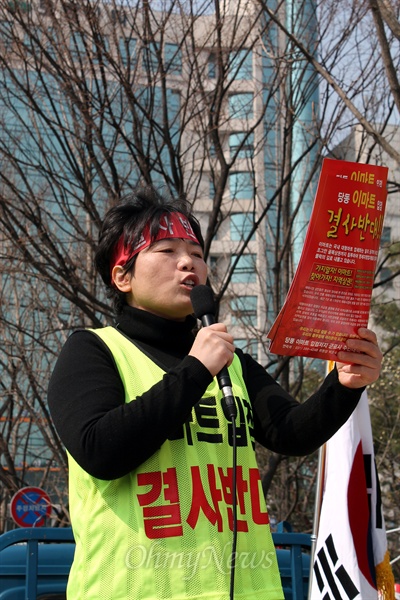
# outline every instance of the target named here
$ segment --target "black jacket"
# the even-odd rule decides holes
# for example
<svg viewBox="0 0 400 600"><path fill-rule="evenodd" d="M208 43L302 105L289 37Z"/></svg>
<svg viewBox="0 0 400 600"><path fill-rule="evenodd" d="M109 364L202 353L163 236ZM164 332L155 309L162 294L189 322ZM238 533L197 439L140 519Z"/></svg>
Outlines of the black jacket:
<svg viewBox="0 0 400 600"><path fill-rule="evenodd" d="M62 349L50 381L48 399L52 417L61 439L67 449L84 470L97 478L109 480L123 476L133 470L155 452L167 438L171 438L189 417L193 407L201 398L213 378L201 362L188 354L193 343L195 319L189 316L185 322L170 321L153 315L145 311L126 306L116 322L116 327L136 344L167 372L162 380L133 402L125 403L124 389L111 353L101 340L91 332L80 330L71 335ZM328 375L319 390L304 403L300 404L278 385L270 375L249 355L237 350L242 365L244 378L253 408L255 440L271 450L286 455L305 455L314 451L332 436L348 418L356 406L364 388L355 390L341 386L335 369Z"/></svg>

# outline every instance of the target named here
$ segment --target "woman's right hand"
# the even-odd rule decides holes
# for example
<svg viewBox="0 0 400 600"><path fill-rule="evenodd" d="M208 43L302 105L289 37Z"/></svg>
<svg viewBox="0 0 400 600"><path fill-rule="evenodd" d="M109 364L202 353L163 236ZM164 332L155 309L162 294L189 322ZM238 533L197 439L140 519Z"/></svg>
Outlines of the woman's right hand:
<svg viewBox="0 0 400 600"><path fill-rule="evenodd" d="M209 326L204 327L199 331L188 355L195 357L202 362L204 366L208 369L213 377L217 375L225 366L229 366L233 360L235 347L233 341L233 336L228 333L226 326L222 323L215 323Z"/></svg>

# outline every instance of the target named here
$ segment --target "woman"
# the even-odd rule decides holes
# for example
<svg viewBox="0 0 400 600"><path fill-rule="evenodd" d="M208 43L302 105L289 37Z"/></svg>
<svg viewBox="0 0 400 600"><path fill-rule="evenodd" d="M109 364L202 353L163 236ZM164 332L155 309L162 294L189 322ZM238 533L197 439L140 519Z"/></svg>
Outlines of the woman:
<svg viewBox="0 0 400 600"><path fill-rule="evenodd" d="M349 339L347 352L338 353L338 362L316 393L304 404L299 404L273 380L257 362L234 347L233 339L223 323L216 323L193 333L196 323L190 298L192 289L208 280L200 228L185 201L164 199L152 190L138 190L125 202L107 212L100 235L95 263L114 303L116 318L114 327L75 332L67 341L57 362L49 387L49 408L69 456L71 520L77 547L68 585L68 599L154 600L159 598L225 600L229 599L232 528L232 427L223 414L216 375L228 365L237 407L236 429L237 455L237 538L235 578L235 598L280 600L284 599L254 452L255 439L273 451L289 455L306 455L320 446L345 422L355 408L365 386L378 378L382 357L373 331L359 329L359 339Z"/></svg>

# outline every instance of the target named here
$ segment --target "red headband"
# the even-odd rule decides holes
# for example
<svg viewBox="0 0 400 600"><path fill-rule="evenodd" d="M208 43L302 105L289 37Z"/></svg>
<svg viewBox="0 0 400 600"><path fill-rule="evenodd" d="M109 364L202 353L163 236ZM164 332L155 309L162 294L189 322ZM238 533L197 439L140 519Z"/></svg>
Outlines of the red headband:
<svg viewBox="0 0 400 600"><path fill-rule="evenodd" d="M132 258L141 251L157 241L164 239L174 238L185 239L192 241L200 245L198 240L187 217L181 213L176 212L172 213L164 213L160 219L158 232L152 240L150 233L150 229L149 224L146 225L138 242L134 247L125 248L124 243L124 236L122 235L116 244L110 264L110 268L111 274L114 266L123 266Z"/></svg>

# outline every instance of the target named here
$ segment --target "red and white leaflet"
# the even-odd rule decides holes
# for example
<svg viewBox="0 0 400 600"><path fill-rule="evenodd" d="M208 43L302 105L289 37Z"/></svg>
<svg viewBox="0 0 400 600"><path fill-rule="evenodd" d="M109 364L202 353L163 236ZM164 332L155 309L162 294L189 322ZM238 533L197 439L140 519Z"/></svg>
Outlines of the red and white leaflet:
<svg viewBox="0 0 400 600"><path fill-rule="evenodd" d="M346 349L344 343L349 337L356 337L358 328L367 326L368 322L374 276L383 226L387 195L386 186L388 168L379 166L329 159L324 159L314 204L300 261L283 307L267 336L270 340L270 352L283 355L304 356L334 361L338 351Z"/></svg>

